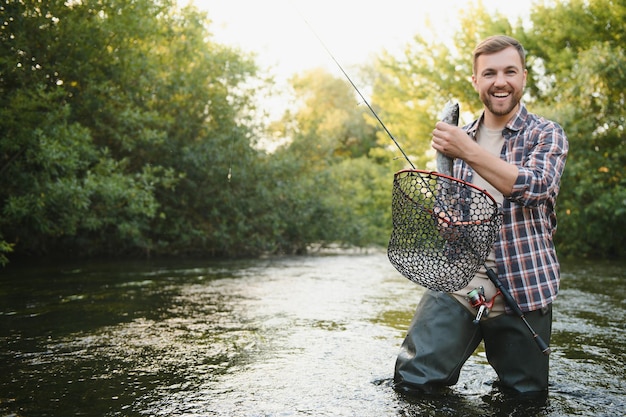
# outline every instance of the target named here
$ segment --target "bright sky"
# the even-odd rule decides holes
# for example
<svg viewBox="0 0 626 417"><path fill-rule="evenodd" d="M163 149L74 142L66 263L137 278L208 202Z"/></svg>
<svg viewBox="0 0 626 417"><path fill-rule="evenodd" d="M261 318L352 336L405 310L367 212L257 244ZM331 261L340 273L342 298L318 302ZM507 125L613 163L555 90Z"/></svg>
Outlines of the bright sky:
<svg viewBox="0 0 626 417"><path fill-rule="evenodd" d="M433 23L438 36L448 37L456 30L459 11L466 8L476 0L239 0L180 0L181 3L192 1L202 10L206 10L213 23L211 29L217 42L238 47L247 52L257 53L257 63L282 78L316 67L324 67L332 71L338 71L337 67L314 34L313 29L345 69L353 65L366 63L374 55L386 49L392 52L398 51L423 29L425 22L429 20ZM514 18L526 15L534 0L481 0L487 10L496 10Z"/></svg>
<svg viewBox="0 0 626 417"><path fill-rule="evenodd" d="M451 37L459 26L458 19L461 10L475 4L477 0L178 0L180 4L193 3L199 8L206 11L212 23L210 28L215 42L239 48L244 52L256 54L255 61L264 72L275 77L275 92L283 91L277 94L260 98L261 106L271 120L277 120L291 104L287 79L308 69L322 67L339 77L343 75L318 38L322 41L363 93L367 94L365 87L358 84L355 66L368 63L384 50L395 54L400 52L416 33L430 35L432 31L423 31L429 21L435 34L444 42ZM482 0L482 5L490 11L499 11L514 21L519 17L527 17L534 0ZM261 142L263 147L270 149L280 143L271 138Z"/></svg>

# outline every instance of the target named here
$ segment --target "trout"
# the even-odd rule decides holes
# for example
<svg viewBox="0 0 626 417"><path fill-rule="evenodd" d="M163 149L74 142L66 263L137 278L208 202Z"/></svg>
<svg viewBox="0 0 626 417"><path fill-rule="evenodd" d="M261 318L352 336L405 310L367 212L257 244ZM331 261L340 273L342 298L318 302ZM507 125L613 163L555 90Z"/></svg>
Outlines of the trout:
<svg viewBox="0 0 626 417"><path fill-rule="evenodd" d="M459 104L449 101L444 108L442 114L441 121L442 121L451 125L458 126L459 116ZM448 157L441 153L442 152L437 151L436 157L437 171L442 174L452 176L453 172L453 158Z"/></svg>

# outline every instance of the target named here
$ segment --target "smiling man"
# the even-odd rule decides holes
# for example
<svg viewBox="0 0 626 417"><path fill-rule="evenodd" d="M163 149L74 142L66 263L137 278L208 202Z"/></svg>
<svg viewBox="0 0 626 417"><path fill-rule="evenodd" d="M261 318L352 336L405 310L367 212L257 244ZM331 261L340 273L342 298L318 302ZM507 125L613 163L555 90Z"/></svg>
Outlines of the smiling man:
<svg viewBox="0 0 626 417"><path fill-rule="evenodd" d="M558 124L528 112L521 100L527 79L524 48L516 39L500 35L485 39L474 49L474 69L472 83L484 105L483 113L477 120L462 128L439 122L433 132L432 147L454 159L454 176L486 190L502 205L503 223L499 236L485 264L497 272L499 279L517 302L529 323L546 342L550 341L552 318L552 304L557 295L560 281L559 265L553 242L556 225L555 206L569 145L562 129ZM537 346L520 318L510 311L482 268L466 288L453 293L427 291L421 299L396 362L393 386L400 392L417 394L456 384L461 368L482 340L488 361L498 374L497 385L505 392L546 394L548 387L548 358ZM483 291L486 300L494 302L488 315L475 324L476 310L468 300L468 292Z"/></svg>

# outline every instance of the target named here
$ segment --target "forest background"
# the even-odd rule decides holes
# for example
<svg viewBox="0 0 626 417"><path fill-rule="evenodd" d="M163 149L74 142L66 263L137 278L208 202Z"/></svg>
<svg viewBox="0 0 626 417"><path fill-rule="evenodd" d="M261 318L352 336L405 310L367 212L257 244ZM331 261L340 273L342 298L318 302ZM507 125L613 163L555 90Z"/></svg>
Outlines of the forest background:
<svg viewBox="0 0 626 417"><path fill-rule="evenodd" d="M252 54L212 40L210 15L192 7L179 8L175 0L5 0L0 5L0 262L46 257L157 256L249 257L263 254L304 253L313 246L385 247L391 231L391 186L393 174L407 164L345 79L321 69L302 72L291 79L294 102L279 120L269 120L259 98L273 94L273 81L262 76ZM528 51L529 81L524 99L531 111L561 123L569 139L570 151L557 208L559 225L555 240L561 257L622 258L626 256L625 102L626 86L625 0L562 0L533 6L529 21L511 21L499 13L491 14L478 4L460 12L461 23L450 44L416 35L400 56L382 52L353 76L370 94L370 103L418 168L434 169L430 137L439 113L447 100L456 100L470 118L478 115L482 106L469 81L472 49L485 36L502 32L520 39ZM268 152L266 140L280 145Z"/></svg>

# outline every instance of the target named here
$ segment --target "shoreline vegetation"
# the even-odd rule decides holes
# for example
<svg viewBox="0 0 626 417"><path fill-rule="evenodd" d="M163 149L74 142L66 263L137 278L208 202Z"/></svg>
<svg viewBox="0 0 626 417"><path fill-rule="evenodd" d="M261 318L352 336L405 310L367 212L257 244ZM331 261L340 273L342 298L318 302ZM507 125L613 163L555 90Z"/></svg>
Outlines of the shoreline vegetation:
<svg viewBox="0 0 626 417"><path fill-rule="evenodd" d="M315 247L386 247L391 230L390 202L393 174L406 165L347 81L317 68L292 77L293 104L279 120L267 120L262 98L274 95L272 81L263 77L252 54L214 42L211 35L211 16L192 7L180 8L175 0L87 1L79 2L23 0L7 2L0 7L5 23L0 31L0 88L2 96L0 131L0 266L61 256L68 259L185 257L236 258L308 253ZM562 180L557 210L559 226L554 240L560 257L624 259L626 255L626 137L625 130L626 52L619 28L626 25L623 5L607 0L562 0L532 7L529 22L514 22L473 5L463 16L456 36L446 44L418 36L407 40L405 55L391 56L383 51L360 71L358 83L371 92L371 103L418 168L433 169L434 153L430 147L431 131L444 104L451 99L461 104L462 114L476 117L481 107L466 77L471 71L471 47L486 35L503 32L520 39L528 51L529 77L525 99L529 110L559 122L567 133L571 150ZM269 138L279 145L269 153L258 146Z"/></svg>

